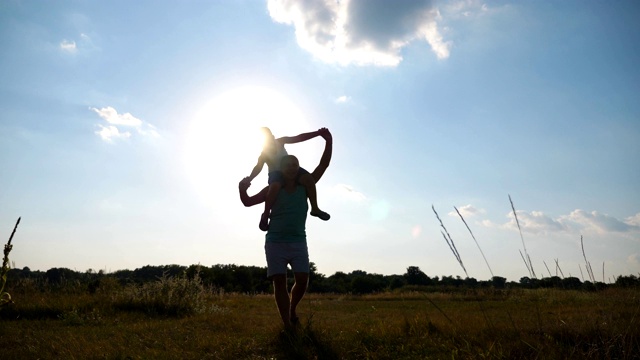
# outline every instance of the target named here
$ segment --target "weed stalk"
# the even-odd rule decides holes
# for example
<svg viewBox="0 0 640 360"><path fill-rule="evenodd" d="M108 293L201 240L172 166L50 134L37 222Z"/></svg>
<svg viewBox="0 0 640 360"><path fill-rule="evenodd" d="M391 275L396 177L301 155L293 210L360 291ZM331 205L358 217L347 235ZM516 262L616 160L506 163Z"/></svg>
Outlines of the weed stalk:
<svg viewBox="0 0 640 360"><path fill-rule="evenodd" d="M7 243L4 247L4 254L2 266L0 270L0 283L1 281L0 290L0 307L13 302L9 293L4 291L7 279L7 276L10 269L9 258L9 254L13 246L11 242L22 217L19 217L15 225L13 230Z"/></svg>

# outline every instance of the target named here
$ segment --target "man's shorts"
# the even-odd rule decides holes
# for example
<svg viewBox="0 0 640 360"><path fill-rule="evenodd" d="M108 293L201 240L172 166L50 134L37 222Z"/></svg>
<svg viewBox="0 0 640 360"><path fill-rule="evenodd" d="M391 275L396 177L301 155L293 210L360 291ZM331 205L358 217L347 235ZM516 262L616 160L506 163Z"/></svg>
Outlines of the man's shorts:
<svg viewBox="0 0 640 360"><path fill-rule="evenodd" d="M309 273L309 259L307 243L305 242L296 242L292 243L282 242L265 242L265 251L267 263L267 277L270 278L274 275L283 274L287 274L287 265L291 265L293 272Z"/></svg>
<svg viewBox="0 0 640 360"><path fill-rule="evenodd" d="M284 178L282 172L280 170L274 171L268 173L268 183L269 185L275 182L279 182L281 184L285 183L284 182ZM302 175L310 173L302 167L300 167L296 178L296 183L299 183L299 179Z"/></svg>

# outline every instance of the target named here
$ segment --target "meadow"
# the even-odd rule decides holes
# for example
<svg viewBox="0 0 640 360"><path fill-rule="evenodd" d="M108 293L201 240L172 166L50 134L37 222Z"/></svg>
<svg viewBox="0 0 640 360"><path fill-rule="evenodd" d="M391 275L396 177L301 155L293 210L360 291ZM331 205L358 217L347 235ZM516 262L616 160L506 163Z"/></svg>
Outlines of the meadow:
<svg viewBox="0 0 640 360"><path fill-rule="evenodd" d="M0 358L7 359L444 359L640 359L640 289L612 287L596 291L556 289L474 289L456 288L434 291L426 287L407 287L365 295L337 294L307 294L299 310L301 321L294 333L283 331L272 296L266 293L258 294L228 292L204 285L198 277L163 277L153 282L123 284L114 278L105 275L97 285L89 286L75 282L56 285L25 279L6 284L14 302L0 308Z"/></svg>

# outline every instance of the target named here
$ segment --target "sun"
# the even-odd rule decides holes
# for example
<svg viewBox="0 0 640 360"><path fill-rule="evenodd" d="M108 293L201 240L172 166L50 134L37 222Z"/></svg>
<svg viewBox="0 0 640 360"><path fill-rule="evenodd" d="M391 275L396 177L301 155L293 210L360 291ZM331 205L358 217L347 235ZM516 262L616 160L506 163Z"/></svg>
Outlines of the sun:
<svg viewBox="0 0 640 360"><path fill-rule="evenodd" d="M244 177L249 175L261 152L264 139L260 129L265 126L270 128L275 136L293 135L298 132L309 131L305 116L295 104L285 96L274 89L255 86L247 86L226 91L202 106L190 122L185 140L184 153L184 164L189 179L204 202L212 204L230 194L237 198L237 184ZM253 184L266 185L266 176L267 170L266 165L258 178L254 179ZM255 186L256 191L262 187Z"/></svg>

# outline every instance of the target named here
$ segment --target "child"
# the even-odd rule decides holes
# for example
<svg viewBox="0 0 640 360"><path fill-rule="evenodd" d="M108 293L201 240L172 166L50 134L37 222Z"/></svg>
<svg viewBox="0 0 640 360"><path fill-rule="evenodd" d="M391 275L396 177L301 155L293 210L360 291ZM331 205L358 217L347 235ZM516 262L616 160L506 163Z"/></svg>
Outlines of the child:
<svg viewBox="0 0 640 360"><path fill-rule="evenodd" d="M261 154L249 177L245 178L246 182L251 182L261 171L265 163L268 165L268 180L269 188L265 202L265 208L264 212L261 216L259 227L262 231L268 231L268 220L272 206L282 185L283 179L280 169L280 162L283 156L287 155L284 145L306 141L317 136L321 136L323 132L327 131L325 127L317 131L306 133L291 137L287 137L275 138L268 127L261 128L265 136L265 143ZM311 207L310 215L318 217L325 221L330 219L330 215L324 211L320 210L317 204L317 198L315 182L310 173L302 168L300 168L297 181L306 188L306 191Z"/></svg>

